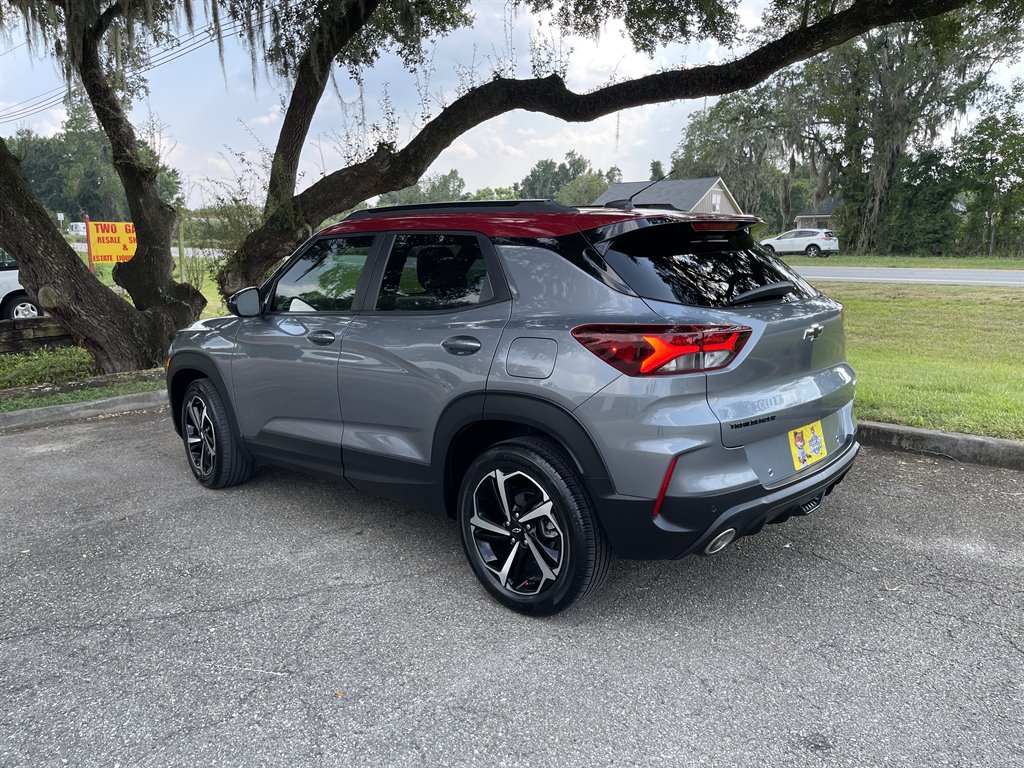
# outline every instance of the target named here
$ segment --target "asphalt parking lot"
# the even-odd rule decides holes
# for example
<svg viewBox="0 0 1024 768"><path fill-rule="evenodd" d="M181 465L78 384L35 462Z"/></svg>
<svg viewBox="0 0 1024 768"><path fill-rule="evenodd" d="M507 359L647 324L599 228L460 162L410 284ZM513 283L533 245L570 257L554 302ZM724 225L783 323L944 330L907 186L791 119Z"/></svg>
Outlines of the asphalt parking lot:
<svg viewBox="0 0 1024 768"><path fill-rule="evenodd" d="M0 435L0 765L551 766L1024 766L1024 474L870 449L821 511L742 541L715 558L654 563L618 561L603 592L567 615L539 620L517 616L489 600L468 570L453 522L280 470L262 469L249 484L229 491L209 492L193 481L165 412L115 417Z"/></svg>

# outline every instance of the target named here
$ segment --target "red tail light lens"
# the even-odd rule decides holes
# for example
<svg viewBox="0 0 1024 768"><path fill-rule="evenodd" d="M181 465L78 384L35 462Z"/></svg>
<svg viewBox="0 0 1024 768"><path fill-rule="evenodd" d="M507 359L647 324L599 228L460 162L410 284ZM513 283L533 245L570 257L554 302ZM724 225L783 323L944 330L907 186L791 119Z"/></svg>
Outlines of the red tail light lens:
<svg viewBox="0 0 1024 768"><path fill-rule="evenodd" d="M632 376L667 375L715 370L727 366L736 357L751 334L751 328L740 326L699 325L583 325L572 330L573 337L590 351L623 373Z"/></svg>

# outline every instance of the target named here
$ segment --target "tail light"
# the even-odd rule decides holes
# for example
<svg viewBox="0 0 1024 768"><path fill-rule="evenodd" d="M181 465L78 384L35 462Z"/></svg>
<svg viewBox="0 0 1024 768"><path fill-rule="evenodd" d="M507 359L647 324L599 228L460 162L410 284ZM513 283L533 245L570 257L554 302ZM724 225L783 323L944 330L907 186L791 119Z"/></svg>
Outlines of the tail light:
<svg viewBox="0 0 1024 768"><path fill-rule="evenodd" d="M727 366L736 357L751 334L751 328L742 326L702 325L583 325L572 330L573 337L586 348L606 362L627 375L634 376L667 375L715 370Z"/></svg>

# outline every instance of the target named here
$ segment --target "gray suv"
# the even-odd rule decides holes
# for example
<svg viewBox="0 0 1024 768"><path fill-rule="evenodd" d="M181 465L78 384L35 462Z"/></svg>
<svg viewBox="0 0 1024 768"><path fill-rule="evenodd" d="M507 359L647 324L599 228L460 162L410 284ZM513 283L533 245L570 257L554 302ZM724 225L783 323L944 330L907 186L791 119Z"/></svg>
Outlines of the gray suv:
<svg viewBox="0 0 1024 768"><path fill-rule="evenodd" d="M752 240L753 217L696 215L663 210L569 208L542 200L383 208L361 211L313 236L260 287L244 289L229 300L230 316L199 322L179 332L170 351L166 377L174 421L193 475L208 488L221 488L244 482L258 463L271 463L322 475L407 504L436 509L456 518L468 560L481 583L497 600L522 613L545 614L563 610L600 587L612 556L661 559L719 552L735 539L816 509L850 469L858 450L852 411L856 375L845 360L842 309Z"/></svg>

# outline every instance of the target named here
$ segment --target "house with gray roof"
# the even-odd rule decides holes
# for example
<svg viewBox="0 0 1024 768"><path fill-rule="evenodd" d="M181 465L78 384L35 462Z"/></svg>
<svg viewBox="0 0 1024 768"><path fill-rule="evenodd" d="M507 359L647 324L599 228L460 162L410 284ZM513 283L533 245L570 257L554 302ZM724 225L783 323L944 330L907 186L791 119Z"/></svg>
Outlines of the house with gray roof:
<svg viewBox="0 0 1024 768"><path fill-rule="evenodd" d="M828 229L832 228L833 217L842 202L840 198L835 196L828 196L818 203L800 212L795 218L795 224L797 228L820 229Z"/></svg>
<svg viewBox="0 0 1024 768"><path fill-rule="evenodd" d="M594 206L602 206L609 202L627 199L640 192L632 201L635 206L647 208L672 208L682 211L697 213L742 214L742 210L720 176L695 179L664 179L653 184L649 181L615 183L594 202Z"/></svg>

